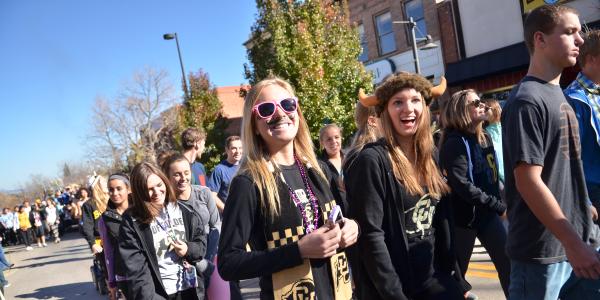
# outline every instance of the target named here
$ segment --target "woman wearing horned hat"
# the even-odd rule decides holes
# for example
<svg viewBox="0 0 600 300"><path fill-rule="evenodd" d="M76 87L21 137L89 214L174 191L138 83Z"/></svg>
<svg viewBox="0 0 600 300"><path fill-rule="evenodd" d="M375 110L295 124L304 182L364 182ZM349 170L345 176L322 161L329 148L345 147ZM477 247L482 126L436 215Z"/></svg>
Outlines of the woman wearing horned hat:
<svg viewBox="0 0 600 300"><path fill-rule="evenodd" d="M463 293L469 284L452 275L456 265L452 249L450 225L447 213L449 202L440 199L450 191L433 159L435 150L430 129L430 113L425 101L432 96L440 96L446 86L433 88L430 82L416 74L397 74L389 78L376 89L374 97L360 96L362 105L375 107L381 120L383 138L365 146L346 173L345 181L351 217L356 219L361 229L361 235L357 243L355 261L351 261L358 299L464 299Z"/></svg>

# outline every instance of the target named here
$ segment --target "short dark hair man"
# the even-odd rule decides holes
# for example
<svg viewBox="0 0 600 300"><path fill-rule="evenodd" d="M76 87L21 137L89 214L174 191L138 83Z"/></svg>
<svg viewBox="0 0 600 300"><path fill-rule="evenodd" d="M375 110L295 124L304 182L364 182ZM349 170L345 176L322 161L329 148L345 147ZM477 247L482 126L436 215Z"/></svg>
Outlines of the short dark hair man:
<svg viewBox="0 0 600 300"><path fill-rule="evenodd" d="M534 9L526 18L524 25L525 41L530 53L530 63L527 75L511 92L502 116L503 142L509 227L506 252L511 260L511 272L509 294L509 299L557 299L561 288L573 272L579 277L596 279L600 277L600 259L594 245L589 246L597 234L593 229L590 208L586 202L587 196L580 153L580 144L577 120L559 85L560 77L564 68L575 65L579 47L583 42L579 34L581 27L577 12L568 6L546 5Z"/></svg>
<svg viewBox="0 0 600 300"><path fill-rule="evenodd" d="M217 206L220 212L222 212L228 195L230 182L237 172L239 168L239 163L242 157L243 149L241 138L238 136L230 136L225 140L226 159L220 162L215 168L213 172L212 172L208 181L208 186L217 198Z"/></svg>
<svg viewBox="0 0 600 300"><path fill-rule="evenodd" d="M589 198L596 209L596 219L597 217L597 211L600 210L600 30L593 30L583 35L584 43L581 47L578 59L581 71L576 78L567 88L565 92L578 120L581 145L581 152L588 194Z"/></svg>
<svg viewBox="0 0 600 300"><path fill-rule="evenodd" d="M206 173L204 165L196 160L200 159L205 147L206 135L203 130L195 128L188 128L181 134L181 139L183 150L182 155L186 157L190 163L192 174L192 184L206 186Z"/></svg>

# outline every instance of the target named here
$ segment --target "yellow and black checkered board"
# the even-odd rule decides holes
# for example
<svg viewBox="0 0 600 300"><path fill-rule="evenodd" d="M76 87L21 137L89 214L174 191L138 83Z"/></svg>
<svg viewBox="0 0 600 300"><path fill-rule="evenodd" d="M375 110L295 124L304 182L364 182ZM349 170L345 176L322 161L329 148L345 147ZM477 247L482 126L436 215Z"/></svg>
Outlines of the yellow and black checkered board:
<svg viewBox="0 0 600 300"><path fill-rule="evenodd" d="M296 242L305 234L303 226L297 226L294 228L288 228L284 230L272 232L270 237L268 237L267 245L268 249L272 249ZM335 205L335 199L325 204L325 213L321 215L324 223L327 219L329 214Z"/></svg>
<svg viewBox="0 0 600 300"><path fill-rule="evenodd" d="M288 228L282 231L278 231L272 232L270 238L267 242L268 249L272 249L296 242L304 235L304 230L303 226L297 226L294 228Z"/></svg>

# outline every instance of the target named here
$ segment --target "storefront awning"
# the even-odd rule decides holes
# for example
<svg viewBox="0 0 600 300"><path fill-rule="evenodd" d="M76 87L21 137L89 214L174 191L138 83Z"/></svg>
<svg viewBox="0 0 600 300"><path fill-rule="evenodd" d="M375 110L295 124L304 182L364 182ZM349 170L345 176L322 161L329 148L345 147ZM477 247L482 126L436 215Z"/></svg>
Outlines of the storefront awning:
<svg viewBox="0 0 600 300"><path fill-rule="evenodd" d="M451 63L447 65L445 74L448 81L448 85L458 85L465 82L475 80L487 76L517 70L528 66L529 62L529 54L523 42L464 59L455 63Z"/></svg>

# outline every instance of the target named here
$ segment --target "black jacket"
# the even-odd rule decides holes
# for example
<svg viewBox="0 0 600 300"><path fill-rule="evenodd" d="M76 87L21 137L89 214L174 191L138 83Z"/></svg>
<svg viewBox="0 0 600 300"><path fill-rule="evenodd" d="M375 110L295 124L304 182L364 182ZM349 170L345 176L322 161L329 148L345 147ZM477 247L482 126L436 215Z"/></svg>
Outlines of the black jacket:
<svg viewBox="0 0 600 300"><path fill-rule="evenodd" d="M269 250L268 243L272 240L273 232L280 233L281 237L286 236L285 232L302 223L302 219L290 197L287 187L277 178L281 208L280 216L271 220L264 215L261 209L261 201L258 189L251 177L246 174L238 174L233 179L230 186L230 192L224 212L223 219L222 233L219 241L218 268L220 275L226 280L237 280L260 277L261 299L273 299L272 274L301 265L303 262L297 242L291 241ZM333 198L328 184L311 168L307 168L309 183L319 202L322 212L328 211L325 207ZM325 285L333 286L326 259L310 259L316 285L323 285L316 288L323 290L329 289ZM321 294L320 299L324 300L331 299L332 295ZM320 281L316 275L327 273ZM252 251L246 251L246 244L250 245ZM323 225L323 219L321 214L319 226Z"/></svg>
<svg viewBox="0 0 600 300"><path fill-rule="evenodd" d="M110 242L113 246L114 270L115 274L120 276L124 276L125 274L123 262L120 256L118 251L119 237L119 232L123 219L122 215L120 215L115 209L109 208L102 214L102 218L106 227L108 235Z"/></svg>
<svg viewBox="0 0 600 300"><path fill-rule="evenodd" d="M484 221L486 214L492 212L501 215L506 211L506 204L500 199L498 175L496 164L495 154L491 140L489 140L489 146L484 148L478 143L474 134L467 134L454 130L447 130L440 151L440 166L452 190L451 195L456 224L463 227L470 227L476 222ZM469 144L473 182L469 174L469 158L464 140Z"/></svg>
<svg viewBox="0 0 600 300"><path fill-rule="evenodd" d="M123 217L123 222L120 229L119 238L119 253L124 263L125 275L127 279L128 292L127 299L151 300L152 299L167 299L168 296L162 283L151 230L149 224L144 224L126 212ZM188 251L184 258L192 264L202 258L206 251L206 237L202 233L198 218L194 214L191 210L180 204L186 235ZM202 280L198 280L197 294L199 299L204 299L204 288Z"/></svg>
<svg viewBox="0 0 600 300"><path fill-rule="evenodd" d="M395 179L384 141L367 144L345 173L345 181L351 218L357 219L361 232L354 255L349 256L356 285L356 292L358 299L410 299L414 284L411 280L411 263L409 259L409 246L406 234L404 208L402 195L406 193L404 187ZM451 227L453 223L449 210L451 210L448 199L442 199L436 207L433 223L435 240L434 249L434 271L454 277L462 290L467 291L471 286L461 277L453 250L453 241Z"/></svg>
<svg viewBox="0 0 600 300"><path fill-rule="evenodd" d="M95 244L95 240L100 237L98 229L98 220L101 216L101 214L98 210L92 199L90 199L83 204L82 209L82 222L83 220L82 231L84 236L90 247Z"/></svg>
<svg viewBox="0 0 600 300"><path fill-rule="evenodd" d="M338 172L336 168L329 160L327 154L324 149L318 158L320 166L322 170L325 174L329 183L330 188L333 195L335 199L337 204L339 204L342 209L344 216L348 213L347 207L348 207L346 199L346 190L343 181L343 173L341 176ZM343 160L343 153L342 155L342 162Z"/></svg>

